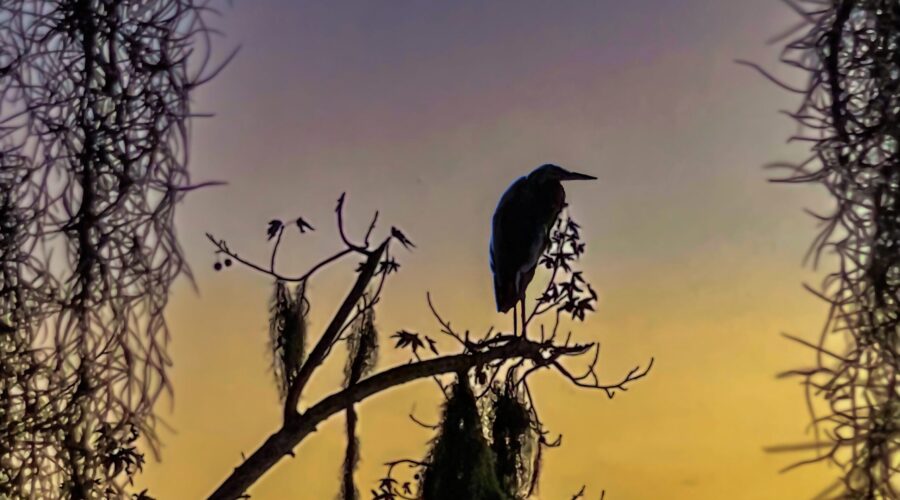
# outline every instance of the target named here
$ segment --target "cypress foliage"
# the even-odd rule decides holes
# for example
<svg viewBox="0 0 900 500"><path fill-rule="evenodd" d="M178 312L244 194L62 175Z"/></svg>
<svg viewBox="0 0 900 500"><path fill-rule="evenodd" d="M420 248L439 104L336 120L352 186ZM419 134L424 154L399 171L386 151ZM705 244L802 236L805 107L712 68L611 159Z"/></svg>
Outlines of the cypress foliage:
<svg viewBox="0 0 900 500"><path fill-rule="evenodd" d="M514 497L503 491L496 473L494 454L484 436L476 400L465 374L459 374L451 395L445 404L444 411L439 433L434 441L420 490L423 500L508 500Z"/></svg>

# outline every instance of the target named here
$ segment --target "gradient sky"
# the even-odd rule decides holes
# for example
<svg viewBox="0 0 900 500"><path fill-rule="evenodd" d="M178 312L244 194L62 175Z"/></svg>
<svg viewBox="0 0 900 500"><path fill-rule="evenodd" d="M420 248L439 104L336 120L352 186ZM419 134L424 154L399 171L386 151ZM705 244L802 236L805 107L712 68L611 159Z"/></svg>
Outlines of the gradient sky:
<svg viewBox="0 0 900 500"><path fill-rule="evenodd" d="M280 410L268 366L266 308L271 282L243 270L214 273L205 230L225 238L244 256L266 259L265 222L304 215L319 231L286 237L282 270L298 270L338 247L333 225L334 200L345 190L351 230L361 230L374 210L381 210L382 231L396 224L419 246L414 253L398 253L404 268L389 283L376 319L383 338L401 328L436 333L424 299L430 290L443 314L461 329L509 328L509 319L495 313L487 257L491 213L500 194L514 178L547 161L596 175L601 181L570 186L569 201L587 239L586 275L600 293L599 312L574 330L579 339L602 341L601 376L609 382L654 355L657 363L650 376L610 402L600 393L577 390L552 375L536 380L538 406L550 431L563 433L563 447L547 453L539 499L565 499L586 483L590 499L606 489L608 500L665 499L808 499L826 487L836 470L818 465L779 475L779 469L806 455L771 455L763 447L809 440L803 392L795 381L775 380L777 372L810 363L812 354L778 336L783 331L813 338L824 320L825 308L801 288L802 281L817 283L818 273L800 265L815 225L800 209L828 205L817 188L768 184L761 164L802 156L803 150L783 144L795 127L776 111L796 105L795 99L733 60L751 59L790 79L767 40L796 22L792 12L776 0L504 1L236 1L216 23L226 34L219 53L241 44L241 53L219 78L198 92L194 108L218 116L194 123L191 167L197 180L227 180L230 186L193 193L180 209L178 232L197 277L199 295L183 280L175 289L170 308L175 401L159 408L173 430L161 430L165 445L161 462L149 461L139 484L161 499L203 498L278 426ZM363 491L373 487L387 460L423 456L430 434L406 419L413 406L419 419L435 421L440 397L432 382L422 380L361 404L362 463L357 477ZM334 417L249 491L257 499L334 498L342 455L342 418ZM312 332L320 331L353 279L352 267L338 265L313 282ZM320 372L303 404L334 390L340 379L341 361ZM384 349L380 366L405 362L405 356Z"/></svg>

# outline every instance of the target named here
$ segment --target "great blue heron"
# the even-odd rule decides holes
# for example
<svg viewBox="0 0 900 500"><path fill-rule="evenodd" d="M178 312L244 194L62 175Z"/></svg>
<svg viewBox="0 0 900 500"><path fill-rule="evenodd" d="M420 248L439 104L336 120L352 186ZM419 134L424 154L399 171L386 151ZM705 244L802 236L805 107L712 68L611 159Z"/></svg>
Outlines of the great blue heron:
<svg viewBox="0 0 900 500"><path fill-rule="evenodd" d="M494 279L495 298L498 311L505 313L520 303L523 332L526 323L525 302L526 290L534 275L539 259L550 243L550 232L565 204L565 192L560 182L571 180L593 180L597 177L568 171L556 165L545 164L515 181L502 196L493 216L490 249L490 264ZM514 323L516 318L514 310Z"/></svg>

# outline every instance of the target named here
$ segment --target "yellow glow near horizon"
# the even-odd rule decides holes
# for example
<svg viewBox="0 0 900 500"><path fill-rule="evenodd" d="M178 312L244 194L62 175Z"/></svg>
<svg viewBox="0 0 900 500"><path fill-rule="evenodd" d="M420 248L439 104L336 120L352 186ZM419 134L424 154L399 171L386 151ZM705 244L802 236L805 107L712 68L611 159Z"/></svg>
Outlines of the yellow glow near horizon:
<svg viewBox="0 0 900 500"><path fill-rule="evenodd" d="M508 328L510 319L494 313L487 253L491 213L500 194L514 178L547 161L600 177L597 183L569 187L569 200L589 246L582 268L600 293L599 312L572 329L578 339L602 342L601 376L609 381L655 356L652 374L609 401L602 393L579 390L546 373L535 382L536 397L548 429L563 434L563 447L547 452L538 499L568 499L585 483L589 499L606 489L606 499L773 500L813 497L834 479L835 469L816 465L780 475L779 469L809 455L764 453L765 446L809 441L803 388L775 374L811 362L811 353L780 338L781 330L812 337L824 321L825 308L799 286L818 277L799 262L815 228L800 208L828 203L816 189L767 185L762 163L803 153L782 145L794 127L776 111L793 105L792 97L731 60L747 58L777 69L775 50L763 42L795 21L780 3L700 0L630 2L278 2L241 2L225 12L222 29L244 49L231 66L198 95L197 108L218 115L194 125L192 167L196 179L224 179L231 185L192 194L179 211L179 234L201 290L199 295L181 282L170 301L175 409L159 408L174 431L162 430L162 462L149 461L138 483L160 499L204 498L279 425L280 411L266 355L266 307L271 283L238 268L215 274L205 230L225 239L244 256L266 259L265 224L270 218L304 216L318 231L285 238L283 266L295 270L338 247L332 222L335 198L346 190L350 231L363 230L373 210L381 210L381 234L396 224L419 246L414 252L397 251L402 271L390 280L376 320L382 337L381 368L407 361L386 338L401 327L430 334L438 329L424 301L430 290L443 314L461 329L483 332L491 325ZM411 411L426 422L436 420L440 401L432 381L426 379L377 396L359 406L362 459L357 478L363 493L374 487L386 461L424 455L430 434L407 419ZM343 450L342 417L336 415L250 490L253 499L335 498ZM352 266L338 266L312 284L312 332L319 332L353 280ZM316 376L303 405L338 388L342 361L331 360Z"/></svg>

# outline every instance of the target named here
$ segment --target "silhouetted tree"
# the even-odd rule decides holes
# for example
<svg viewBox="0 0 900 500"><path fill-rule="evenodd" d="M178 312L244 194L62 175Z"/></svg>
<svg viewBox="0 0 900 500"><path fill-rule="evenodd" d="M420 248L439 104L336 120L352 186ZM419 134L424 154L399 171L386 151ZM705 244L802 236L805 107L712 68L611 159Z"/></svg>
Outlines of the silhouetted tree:
<svg viewBox="0 0 900 500"><path fill-rule="evenodd" d="M898 498L897 465L900 440L900 252L900 56L900 4L894 0L787 1L802 17L802 24L786 36L795 36L783 49L784 62L807 73L807 84L799 89L782 84L802 97L800 108L790 114L802 129L793 139L810 143L811 157L799 164L775 164L789 173L778 182L821 184L832 196L836 206L832 213L813 214L823 227L809 251L816 264L824 253L836 256L836 269L827 275L819 290L809 289L831 306L827 322L819 340L812 342L790 337L816 351L814 366L789 372L803 379L812 411L821 400L828 408L824 416L811 412L816 431L815 457L803 463L827 460L839 465L843 475L826 493L854 499Z"/></svg>
<svg viewBox="0 0 900 500"><path fill-rule="evenodd" d="M339 411L346 414L347 447L342 471L341 496L346 499L359 497L352 476L359 454L354 404L372 395L418 379L433 378L447 399L440 428L428 457L423 461L404 459L389 463L387 474L371 492L376 499L438 498L520 499L534 489L541 449L559 444L559 439L550 441L538 415L529 386L529 376L541 369L552 369L577 386L601 390L610 398L647 374L653 363L633 369L617 383L601 384L596 373L600 347L594 343L580 344L560 332L563 315L580 322L593 307L598 296L573 265L584 252L578 225L568 217L560 219L552 233L552 244L540 261L552 277L526 319L553 318L530 337L488 330L482 337L456 331L439 315L428 294L428 304L440 327L440 338L402 329L391 336L396 348L408 351L411 362L374 373L379 337L374 322L374 308L380 302L385 280L401 267L389 250L395 241L409 251L416 246L395 226L377 246L370 243L378 217L376 213L361 240L351 242L344 230L344 194L336 206L337 227L343 248L295 277L277 270L277 255L286 230L307 234L313 228L302 218L270 221L265 232L273 247L265 265L240 256L226 241L208 234L216 255L216 270L236 263L273 279L276 287L272 325L286 325L279 311L289 311L288 316L305 315L310 311L304 293L313 277L328 265L349 258L362 258L354 284L310 352L285 363L283 326L273 327L272 352L277 373L292 375L278 377L283 396L283 424L253 453L243 461L211 495L212 499L239 499L261 476L317 428L319 424ZM297 403L315 371L342 341L348 343L344 385L334 393L300 410ZM584 355L592 356L585 373L573 374L564 361ZM415 479L402 481L393 477L399 464L413 468ZM456 382L448 388L440 376L456 374ZM458 349L457 354L441 355L448 342ZM292 296L285 287L289 284L301 292Z"/></svg>
<svg viewBox="0 0 900 500"><path fill-rule="evenodd" d="M173 279L188 272L174 230L175 205L192 186L187 172L189 94L219 70L209 66L209 31L204 23L208 2L187 0L4 0L0 5L0 259L0 347L0 496L7 498L107 498L127 495L127 486L145 459L136 444L141 437L156 451L154 403L170 387L166 376L168 329L163 313Z"/></svg>

